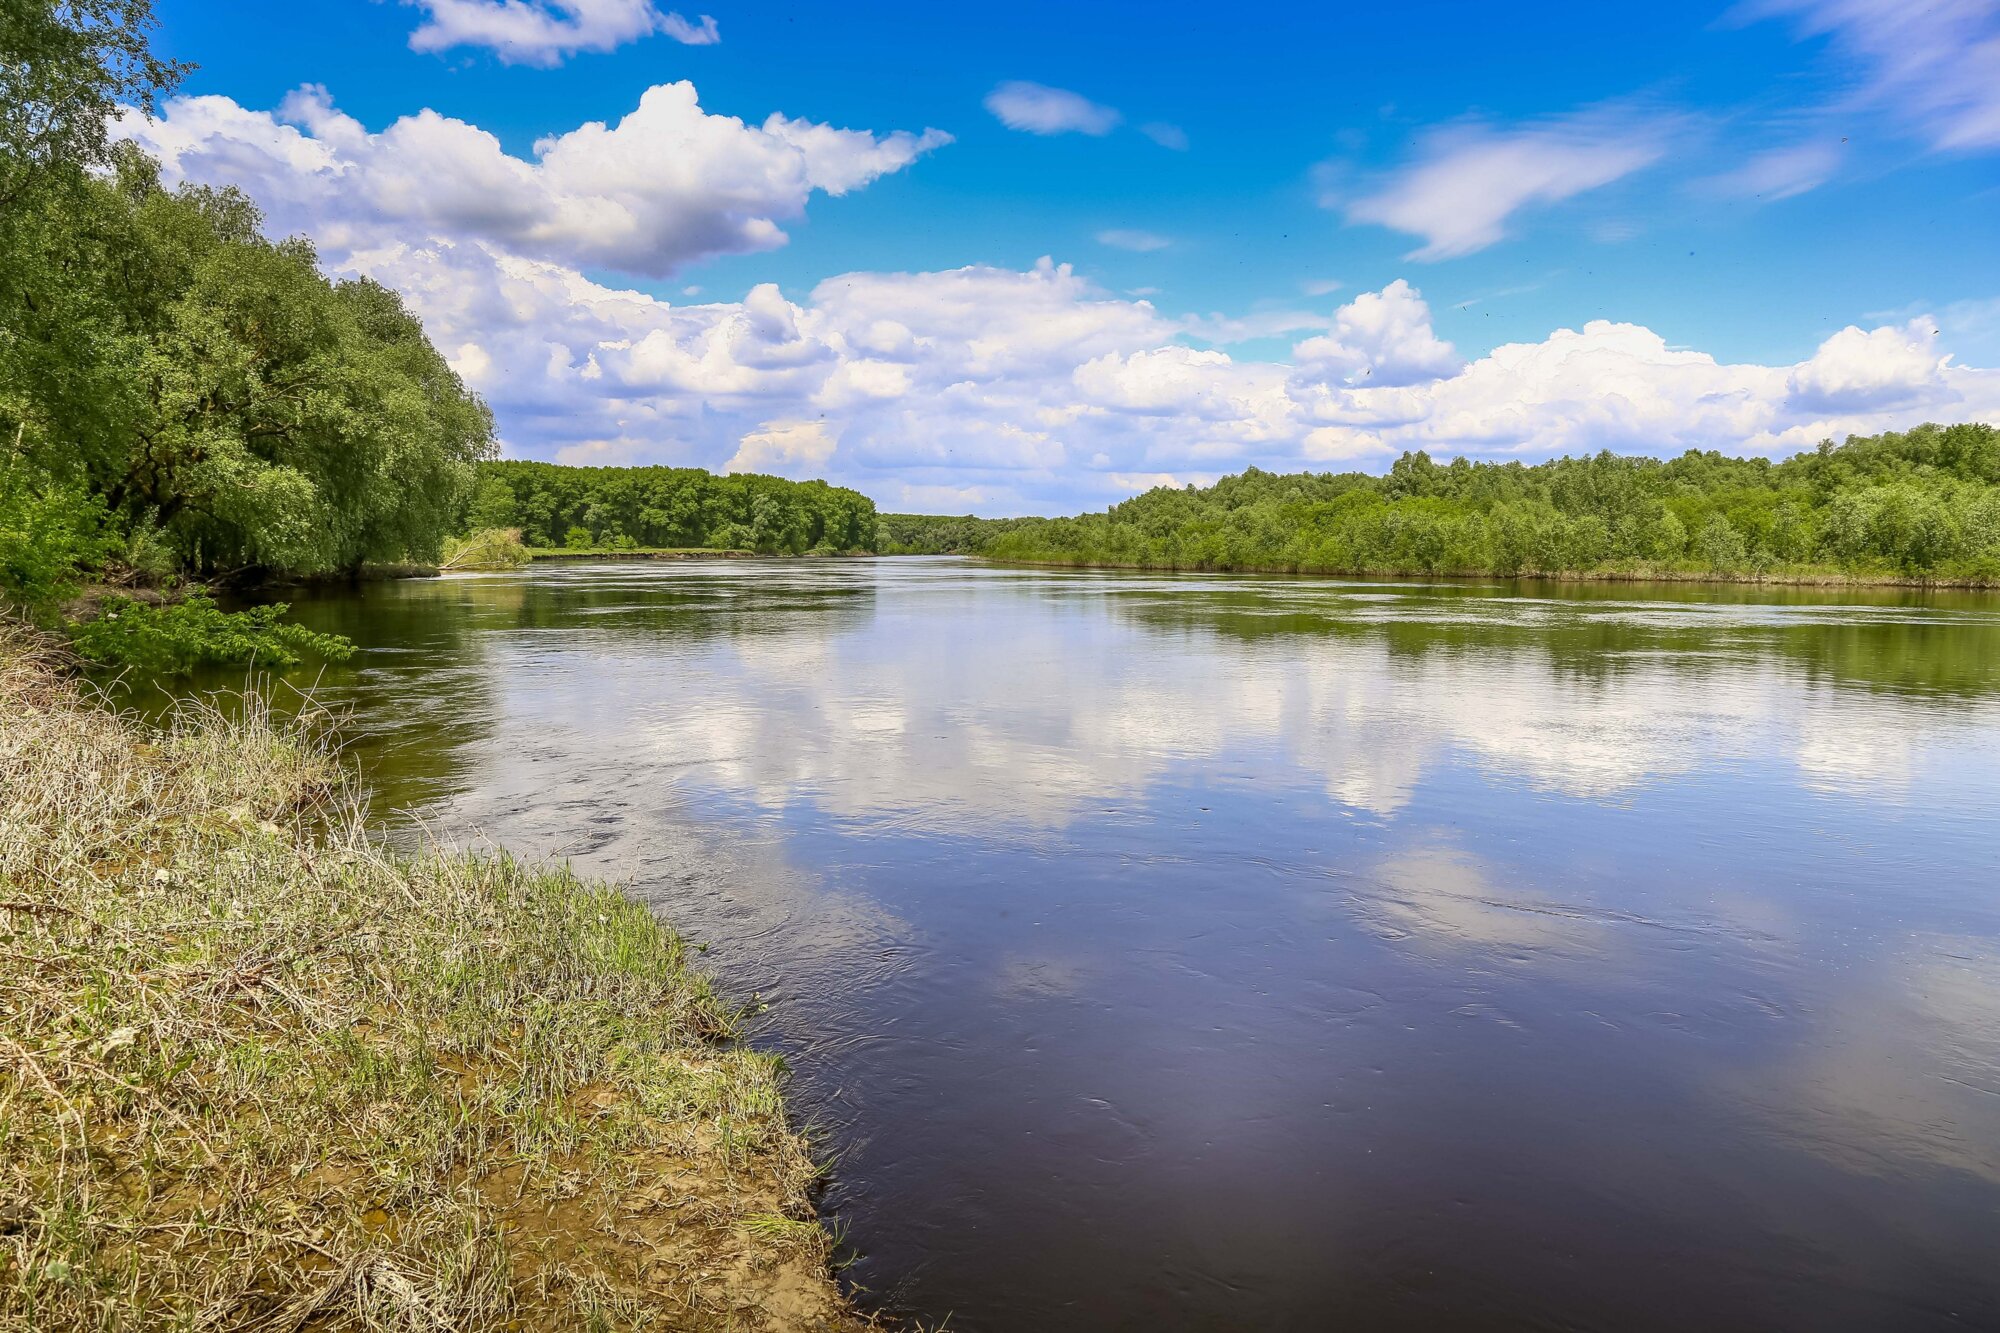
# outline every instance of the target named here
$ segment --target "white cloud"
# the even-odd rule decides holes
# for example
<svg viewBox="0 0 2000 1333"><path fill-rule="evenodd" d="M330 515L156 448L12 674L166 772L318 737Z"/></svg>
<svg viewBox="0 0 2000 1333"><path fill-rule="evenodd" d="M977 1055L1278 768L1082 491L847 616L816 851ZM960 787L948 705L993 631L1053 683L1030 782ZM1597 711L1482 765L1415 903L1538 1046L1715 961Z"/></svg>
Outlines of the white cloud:
<svg viewBox="0 0 2000 1333"><path fill-rule="evenodd" d="M1095 103L1075 92L1026 81L1007 81L998 85L985 99L985 106L1008 128L1044 135L1076 132L1094 136L1105 136L1121 122L1122 116L1115 109Z"/></svg>
<svg viewBox="0 0 2000 1333"><path fill-rule="evenodd" d="M1880 411L1927 400L1935 402L1949 393L1947 374L1951 357L1937 353L1934 328L1928 316L1899 327L1886 325L1868 332L1851 325L1825 341L1810 360L1794 368L1788 380L1795 404L1811 411Z"/></svg>
<svg viewBox="0 0 2000 1333"><path fill-rule="evenodd" d="M1150 252L1167 248L1173 243L1169 238L1147 231L1136 229L1115 228L1098 231L1095 238L1099 243L1110 247L1137 252Z"/></svg>
<svg viewBox="0 0 2000 1333"><path fill-rule="evenodd" d="M782 421L769 423L742 437L739 448L723 468L728 473L748 472L774 474L805 479L823 474L838 442L822 421Z"/></svg>
<svg viewBox="0 0 2000 1333"><path fill-rule="evenodd" d="M657 33L687 45L713 45L721 39L715 19L705 14L695 23L675 12L662 12L649 0L404 0L424 10L427 17L411 35L409 46L419 52L438 52L469 45L491 49L503 62L547 67L559 64L566 55L581 51L603 52Z"/></svg>
<svg viewBox="0 0 2000 1333"><path fill-rule="evenodd" d="M1817 142L1777 149L1757 154L1735 169L1709 178L1702 186L1709 192L1731 197L1757 198L1772 202L1792 197L1814 189L1833 176L1839 167L1841 155L1835 143Z"/></svg>
<svg viewBox="0 0 2000 1333"><path fill-rule="evenodd" d="M1212 343L1226 345L1330 328L1331 322L1327 316L1317 311L1273 306L1254 310L1244 315L1229 315L1218 312L1182 315L1178 321L1182 331L1190 337Z"/></svg>
<svg viewBox="0 0 2000 1333"><path fill-rule="evenodd" d="M1109 352L1078 367L1072 377L1087 401L1097 406L1145 415L1200 419L1209 422L1238 422L1256 417L1262 407L1258 397L1276 394L1278 387L1272 366L1237 366L1225 352L1170 346L1125 354Z"/></svg>
<svg viewBox="0 0 2000 1333"><path fill-rule="evenodd" d="M1344 285L1341 281L1328 279L1310 279L1300 282L1300 289L1304 294L1317 297L1329 295L1342 289Z"/></svg>
<svg viewBox="0 0 2000 1333"><path fill-rule="evenodd" d="M879 177L899 171L924 154L954 142L952 135L933 128L918 134L901 131L878 137L867 131L846 130L803 120L792 120L774 112L764 123L762 132L792 145L805 155L807 177L813 187L836 197L867 185Z"/></svg>
<svg viewBox="0 0 2000 1333"><path fill-rule="evenodd" d="M1885 109L1941 149L1973 151L2000 150L2000 7L1987 0L1943 0L1913 5L1902 0L1752 0L1734 11L1739 20L1792 16L1806 35L1830 35L1837 49L1865 72L1856 101Z"/></svg>
<svg viewBox="0 0 2000 1333"><path fill-rule="evenodd" d="M476 237L577 265L662 277L704 257L771 249L787 241L780 223L800 217L812 192L847 193L951 141L941 131L877 135L773 115L760 127L701 110L693 84L682 82L651 87L615 126L594 121L537 142L532 160L510 156L495 136L473 125L426 109L374 133L335 108L326 89L308 85L289 96L277 114L249 110L224 97L175 98L156 121L128 114L119 127L180 176L247 187L280 231L308 231L338 247L367 238Z"/></svg>
<svg viewBox="0 0 2000 1333"><path fill-rule="evenodd" d="M1451 344L1437 338L1431 324L1431 314L1419 291L1400 278L1378 292L1364 293L1338 311L1330 333L1298 343L1292 352L1301 379L1392 388L1455 374L1462 364Z"/></svg>
<svg viewBox="0 0 2000 1333"><path fill-rule="evenodd" d="M1161 146L1176 151L1185 151L1190 147L1188 137L1184 130L1172 124L1163 122L1151 122L1140 126L1140 132Z"/></svg>
<svg viewBox="0 0 2000 1333"><path fill-rule="evenodd" d="M123 129L161 154L166 178L240 184L271 208L278 229L309 233L332 271L374 276L405 295L439 345L495 409L505 447L513 456L778 470L851 484L891 505L987 512L1072 512L1118 499L1148 477L1204 478L1246 467L1378 466L1404 449L1528 460L1607 448L1669 455L1690 448L1773 454L1928 419L2000 421L2000 373L1954 363L1926 318L1840 331L1800 365L1727 364L1635 325L1600 321L1465 358L1437 334L1422 294L1400 279L1323 314L1273 308L1231 316L1168 314L1148 300L1114 296L1048 257L1023 271L979 265L937 272L856 272L829 278L799 298L762 283L733 299L668 299L590 279L581 269L609 257L660 270L716 247L756 248L764 235L742 219L789 215L813 188L845 188L898 160L885 139L775 118L760 129L698 111L691 91L672 90L658 123L687 131L681 149L719 162L706 179L618 181L619 161L649 162L659 146L600 125L557 137L528 162L505 154L477 127L424 114L371 134L311 90L292 100L292 124L218 98L177 100L157 123L127 119ZM1289 362L1242 358L1189 341L1235 344L1288 331L1303 337ZM634 219L602 223L594 211L615 197Z"/></svg>
<svg viewBox="0 0 2000 1333"><path fill-rule="evenodd" d="M660 32L685 45L714 45L720 42L719 30L715 19L707 14L700 15L699 23L692 23L677 12L668 12L659 18L658 27Z"/></svg>
<svg viewBox="0 0 2000 1333"><path fill-rule="evenodd" d="M1593 111L1506 131L1471 124L1435 130L1425 137L1415 160L1376 189L1344 204L1348 221L1377 224L1424 238L1425 244L1406 257L1424 262L1471 254L1504 239L1509 218L1529 205L1554 203L1613 182L1662 158L1669 130L1664 122Z"/></svg>

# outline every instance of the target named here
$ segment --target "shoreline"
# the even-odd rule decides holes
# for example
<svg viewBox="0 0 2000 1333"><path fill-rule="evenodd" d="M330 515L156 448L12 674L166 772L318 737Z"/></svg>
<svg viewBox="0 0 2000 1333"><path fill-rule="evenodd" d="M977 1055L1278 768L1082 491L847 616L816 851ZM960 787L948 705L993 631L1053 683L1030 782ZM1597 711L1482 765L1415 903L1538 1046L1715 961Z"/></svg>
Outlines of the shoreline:
<svg viewBox="0 0 2000 1333"><path fill-rule="evenodd" d="M1370 570L1326 570L1253 565L1224 568L1205 568L1160 564L1008 558L980 553L969 557L997 565L1026 568L1285 577L1358 580L1389 579L1458 583L1493 582L1539 582L1572 584L1669 583L1725 587L1896 588L1923 590L2000 591L2000 578L1932 578L1890 574L1854 574L1841 571L1785 571L1740 574L1662 570L1608 570L1581 572L1443 572L1388 569Z"/></svg>
<svg viewBox="0 0 2000 1333"><path fill-rule="evenodd" d="M573 550L562 548L531 548L524 548L528 563L555 562L582 562L628 560L773 559L753 551L698 548L638 548L627 550L596 548Z"/></svg>
<svg viewBox="0 0 2000 1333"><path fill-rule="evenodd" d="M527 563L552 562L608 562L624 560L772 560L877 558L881 553L871 551L771 552L701 548L656 548L571 550L562 548L525 548Z"/></svg>
<svg viewBox="0 0 2000 1333"><path fill-rule="evenodd" d="M505 856L388 852L362 824L361 790L324 739L248 708L238 721L192 705L165 729L148 727L91 696L39 634L0 622L0 986L16 1000L0 1051L0 1161L0 1325L83 1327L110 1301L147 1326L204 1318L292 1327L375 1320L443 1327L717 1326L852 1333L876 1326L855 1311L832 1277L833 1241L811 1205L823 1171L786 1112L782 1061L739 1041L739 1012L720 998L680 937L616 888Z"/></svg>

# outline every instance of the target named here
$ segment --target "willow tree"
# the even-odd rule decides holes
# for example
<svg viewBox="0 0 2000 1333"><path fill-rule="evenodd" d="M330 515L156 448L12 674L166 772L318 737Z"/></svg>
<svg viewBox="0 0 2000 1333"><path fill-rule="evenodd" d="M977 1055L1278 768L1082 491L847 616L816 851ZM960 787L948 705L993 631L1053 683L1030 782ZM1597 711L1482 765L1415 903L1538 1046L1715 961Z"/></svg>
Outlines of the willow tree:
<svg viewBox="0 0 2000 1333"><path fill-rule="evenodd" d="M192 573L317 573L351 569L369 560L432 559L469 499L475 461L493 454L491 420L393 293L370 281L330 281L305 239L267 239L255 203L238 191L162 187L156 166L130 145L109 142L106 122L124 106L148 111L182 71L148 49L149 0L5 0L0 5L0 373L0 417L9 468L33 470L38 488L68 487L99 508L108 531L152 534Z"/></svg>
<svg viewBox="0 0 2000 1333"><path fill-rule="evenodd" d="M115 524L157 529L191 573L316 573L351 569L368 560L432 559L470 496L473 462L492 453L492 422L392 291L366 280L333 282L320 272L308 241L266 239L255 205L236 190L162 189L153 164L129 147L117 153L114 172L43 203L61 243L36 255L45 275L1 355L28 452L55 476L74 478L102 501Z"/></svg>

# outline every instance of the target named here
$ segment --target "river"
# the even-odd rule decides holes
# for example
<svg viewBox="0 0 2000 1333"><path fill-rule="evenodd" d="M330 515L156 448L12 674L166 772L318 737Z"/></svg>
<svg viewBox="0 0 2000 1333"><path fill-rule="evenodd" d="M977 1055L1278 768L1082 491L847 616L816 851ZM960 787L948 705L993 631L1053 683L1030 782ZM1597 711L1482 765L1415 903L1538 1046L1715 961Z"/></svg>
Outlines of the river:
<svg viewBox="0 0 2000 1333"><path fill-rule="evenodd" d="M1895 1329L2000 1327L2000 599L1968 594L1599 585L1439 584L1031 571L949 559L599 563L396 583L301 600L299 617L362 645L318 680L318 698L351 711L352 750L395 837L501 844L618 880L700 943L728 993L765 999L757 1039L788 1054L794 1106L835 1159L824 1209L843 1232L865 1304L970 1333L1209 1329Z"/></svg>

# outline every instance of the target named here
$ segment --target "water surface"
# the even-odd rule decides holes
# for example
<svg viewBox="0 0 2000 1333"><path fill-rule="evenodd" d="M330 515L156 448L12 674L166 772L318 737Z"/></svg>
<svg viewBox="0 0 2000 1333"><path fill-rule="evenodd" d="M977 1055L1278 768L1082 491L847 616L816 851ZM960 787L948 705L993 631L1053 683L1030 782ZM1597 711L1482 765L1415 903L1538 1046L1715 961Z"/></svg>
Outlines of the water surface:
<svg viewBox="0 0 2000 1333"><path fill-rule="evenodd" d="M1405 584L1003 570L951 559L578 565L388 585L305 603L302 616L363 646L320 690L349 706L384 817L457 841L493 840L618 879L701 942L729 991L770 1001L763 1034L797 1069L792 1098L838 1158L826 1205L858 1256L848 1273L873 1305L971 1332L1121 1329L1850 1329L2000 1327L2000 601L1974 595Z"/></svg>

